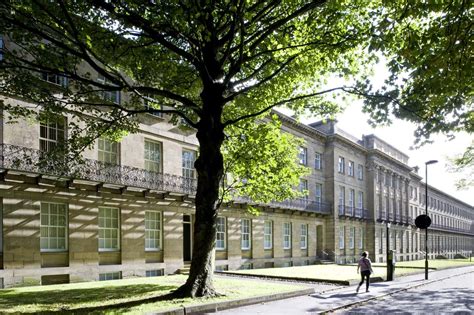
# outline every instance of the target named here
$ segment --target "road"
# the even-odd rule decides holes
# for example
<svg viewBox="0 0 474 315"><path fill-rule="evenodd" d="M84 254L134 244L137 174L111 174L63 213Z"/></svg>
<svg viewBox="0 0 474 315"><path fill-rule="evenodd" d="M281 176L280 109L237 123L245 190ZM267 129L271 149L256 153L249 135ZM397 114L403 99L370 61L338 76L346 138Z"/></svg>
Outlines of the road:
<svg viewBox="0 0 474 315"><path fill-rule="evenodd" d="M424 274L420 274L403 277L391 282L384 282L371 284L370 293L355 293L355 286L347 287L323 293L316 292L310 295L230 309L216 312L221 315L241 315L258 314L287 315L332 313L339 314L435 314L456 313L457 315L474 314L474 267L467 267L430 272L429 281L424 280Z"/></svg>

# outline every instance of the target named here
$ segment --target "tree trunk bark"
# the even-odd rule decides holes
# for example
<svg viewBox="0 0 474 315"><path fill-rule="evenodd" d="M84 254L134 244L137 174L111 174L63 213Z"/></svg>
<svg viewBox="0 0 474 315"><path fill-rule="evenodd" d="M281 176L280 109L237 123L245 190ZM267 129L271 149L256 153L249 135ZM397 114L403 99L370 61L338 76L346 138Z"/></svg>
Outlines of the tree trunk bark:
<svg viewBox="0 0 474 315"><path fill-rule="evenodd" d="M192 261L189 276L185 284L176 290L172 295L176 297L191 297L214 296L218 295L213 285L213 278L215 255L216 225L219 203L219 187L223 174L223 157L221 153L221 147L224 140L224 128L221 122L221 118L223 106L222 95L218 89L213 87L203 90L201 96L203 100L203 110L196 135L199 142L199 156L195 163L195 167L198 175L198 180L195 204L196 209L193 239Z"/></svg>

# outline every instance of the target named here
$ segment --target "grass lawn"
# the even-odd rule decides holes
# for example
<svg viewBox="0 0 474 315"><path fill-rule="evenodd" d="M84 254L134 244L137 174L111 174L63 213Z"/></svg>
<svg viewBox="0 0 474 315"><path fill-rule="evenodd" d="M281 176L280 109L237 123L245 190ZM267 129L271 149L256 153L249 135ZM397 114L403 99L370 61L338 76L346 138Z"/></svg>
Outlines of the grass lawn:
<svg viewBox="0 0 474 315"><path fill-rule="evenodd" d="M145 299L164 295L177 288L186 280L186 276L175 275L171 276L127 279L123 280L80 283L59 285L26 287L0 290L0 313L32 313L79 309L87 307L95 307ZM96 313L125 313L140 314L157 310L164 310L187 305L201 304L211 302L266 295L292 291L307 288L306 286L296 284L276 283L269 284L258 280L238 279L215 277L215 285L218 292L225 295L219 298L207 299L181 299L142 304L131 308L101 310Z"/></svg>
<svg viewBox="0 0 474 315"><path fill-rule="evenodd" d="M315 265L279 268L274 268L247 270L230 271L230 272L246 275L253 275L300 279L315 280L332 280L345 281L358 280L360 276L356 272L357 268L356 265L341 265L331 264L329 265ZM396 276L401 276L416 273L420 273L422 268L424 268L424 260L397 262L396 266L401 268L396 268ZM453 267L459 267L473 265L474 262L469 262L469 259L457 259L455 260L429 260L429 267L435 269L441 269ZM386 277L386 264L374 263L373 266L374 273L371 277Z"/></svg>
<svg viewBox="0 0 474 315"><path fill-rule="evenodd" d="M232 273L236 273L248 275L256 275L289 278L312 280L332 280L345 281L358 280L361 276L356 272L357 268L356 265L343 265L330 264L326 265L315 265L279 268L272 268L248 270L231 271ZM373 267L374 272L373 277L380 277L386 275L386 268L381 266L377 267ZM403 270L397 271L397 275L404 275L419 272L419 269L405 268Z"/></svg>
<svg viewBox="0 0 474 315"><path fill-rule="evenodd" d="M467 266L474 265L474 259L470 262L468 258L466 259L446 259L428 260L429 268L438 269L442 269L456 267L462 267ZM425 260L418 260L414 261L409 261L397 262L395 266L406 267L424 268L425 264ZM385 264L374 263L374 266L385 266Z"/></svg>

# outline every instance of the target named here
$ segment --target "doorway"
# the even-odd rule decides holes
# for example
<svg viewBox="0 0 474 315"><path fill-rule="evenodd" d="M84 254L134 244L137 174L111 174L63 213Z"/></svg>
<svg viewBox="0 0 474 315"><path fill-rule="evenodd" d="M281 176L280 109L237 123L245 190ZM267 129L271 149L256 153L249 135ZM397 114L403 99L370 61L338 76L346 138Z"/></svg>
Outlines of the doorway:
<svg viewBox="0 0 474 315"><path fill-rule="evenodd" d="M191 261L192 257L192 224L191 215L183 215L183 259L186 263L187 262Z"/></svg>

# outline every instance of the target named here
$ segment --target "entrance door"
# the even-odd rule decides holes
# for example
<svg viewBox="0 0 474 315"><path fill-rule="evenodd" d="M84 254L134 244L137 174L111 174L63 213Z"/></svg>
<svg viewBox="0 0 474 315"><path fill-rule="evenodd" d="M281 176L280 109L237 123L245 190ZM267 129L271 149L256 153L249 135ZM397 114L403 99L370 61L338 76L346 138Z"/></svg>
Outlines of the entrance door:
<svg viewBox="0 0 474 315"><path fill-rule="evenodd" d="M316 230L316 246L317 250L316 251L318 258L324 259L328 259L328 257L325 257L324 253L323 244L323 225L317 225Z"/></svg>
<svg viewBox="0 0 474 315"><path fill-rule="evenodd" d="M191 216L189 215L183 215L183 260L186 261L191 261L192 255L191 257L192 249L192 235Z"/></svg>

